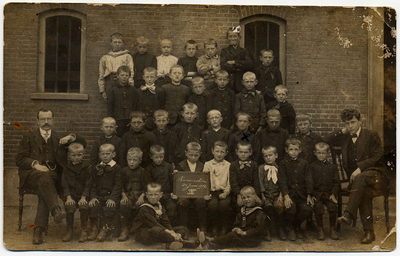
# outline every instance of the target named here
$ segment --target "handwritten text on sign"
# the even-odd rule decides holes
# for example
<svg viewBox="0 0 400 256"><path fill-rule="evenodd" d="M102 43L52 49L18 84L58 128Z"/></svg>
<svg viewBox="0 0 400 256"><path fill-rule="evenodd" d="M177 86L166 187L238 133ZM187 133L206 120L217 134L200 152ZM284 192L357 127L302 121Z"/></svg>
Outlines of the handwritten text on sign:
<svg viewBox="0 0 400 256"><path fill-rule="evenodd" d="M174 194L182 198L200 198L210 194L210 187L209 174L198 172L179 172L174 174Z"/></svg>

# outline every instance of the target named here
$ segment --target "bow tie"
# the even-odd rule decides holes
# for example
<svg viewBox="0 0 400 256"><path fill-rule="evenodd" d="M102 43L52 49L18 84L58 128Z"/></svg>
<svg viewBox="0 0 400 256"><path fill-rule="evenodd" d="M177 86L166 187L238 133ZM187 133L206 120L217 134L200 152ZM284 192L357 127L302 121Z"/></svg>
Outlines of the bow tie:
<svg viewBox="0 0 400 256"><path fill-rule="evenodd" d="M154 84L152 85L143 85L139 88L143 91L144 91L148 89L150 93L154 94L156 93L155 90L155 86Z"/></svg>
<svg viewBox="0 0 400 256"><path fill-rule="evenodd" d="M242 92L244 96L245 97L246 97L250 94L254 96L256 95L256 92L253 90L250 91L244 90Z"/></svg>
<svg viewBox="0 0 400 256"><path fill-rule="evenodd" d="M353 138L357 138L358 137L357 134L350 134L350 137Z"/></svg>
<svg viewBox="0 0 400 256"><path fill-rule="evenodd" d="M110 171L112 167L110 165L106 164L98 164L96 167L97 171L98 170L97 174L98 176L102 176L105 172L109 172Z"/></svg>
<svg viewBox="0 0 400 256"><path fill-rule="evenodd" d="M244 169L246 167L244 166L251 167L251 161L239 161L240 169Z"/></svg>
<svg viewBox="0 0 400 256"><path fill-rule="evenodd" d="M264 165L264 170L269 173L267 173L267 179L268 181L272 179L272 180L275 185L278 179L277 175L278 171L278 170L275 166L269 165L265 164L267 165Z"/></svg>

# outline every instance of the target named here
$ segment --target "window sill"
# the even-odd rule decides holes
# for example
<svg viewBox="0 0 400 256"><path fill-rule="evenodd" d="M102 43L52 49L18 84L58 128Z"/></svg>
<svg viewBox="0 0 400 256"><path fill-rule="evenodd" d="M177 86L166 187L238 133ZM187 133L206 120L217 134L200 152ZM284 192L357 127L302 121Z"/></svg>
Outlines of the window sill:
<svg viewBox="0 0 400 256"><path fill-rule="evenodd" d="M86 101L89 99L89 95L88 94L72 93L31 93L31 99L36 99L55 100L75 100Z"/></svg>

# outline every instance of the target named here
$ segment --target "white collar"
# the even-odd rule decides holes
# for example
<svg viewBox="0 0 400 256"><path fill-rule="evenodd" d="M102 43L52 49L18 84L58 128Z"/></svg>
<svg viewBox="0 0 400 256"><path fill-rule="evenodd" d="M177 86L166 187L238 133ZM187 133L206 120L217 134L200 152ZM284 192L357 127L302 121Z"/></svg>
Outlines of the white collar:
<svg viewBox="0 0 400 256"><path fill-rule="evenodd" d="M222 128L220 127L217 129L211 128L216 132L217 132Z"/></svg>
<svg viewBox="0 0 400 256"><path fill-rule="evenodd" d="M116 163L114 160L111 160L110 162L106 164L107 163L102 162L99 164L106 165L110 165L112 167L117 164Z"/></svg>
<svg viewBox="0 0 400 256"><path fill-rule="evenodd" d="M44 137L46 134L47 132L50 138L51 135L51 129L48 131L46 131L41 128L39 128L41 136Z"/></svg>
<svg viewBox="0 0 400 256"><path fill-rule="evenodd" d="M357 137L359 137L361 129L361 126L356 133Z"/></svg>
<svg viewBox="0 0 400 256"><path fill-rule="evenodd" d="M196 167L196 163L192 164L194 163L191 163L188 159L187 161L188 165L191 172L195 172Z"/></svg>

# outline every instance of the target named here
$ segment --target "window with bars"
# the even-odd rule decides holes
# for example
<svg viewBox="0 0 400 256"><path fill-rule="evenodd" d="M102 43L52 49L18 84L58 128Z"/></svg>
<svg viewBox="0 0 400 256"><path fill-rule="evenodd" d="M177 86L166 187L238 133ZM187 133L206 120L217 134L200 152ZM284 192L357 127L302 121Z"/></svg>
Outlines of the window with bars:
<svg viewBox="0 0 400 256"><path fill-rule="evenodd" d="M63 9L57 9L55 10L50 10L40 14L39 43L39 52L38 81L36 93L31 94L31 99L63 99L84 100L88 100L88 95L84 93L84 78L85 70L84 66L85 52L85 35L86 15L75 11Z"/></svg>
<svg viewBox="0 0 400 256"><path fill-rule="evenodd" d="M69 16L54 16L46 18L46 30L45 77L44 92L53 92L80 93L80 77L81 29L81 20L77 18Z"/></svg>

